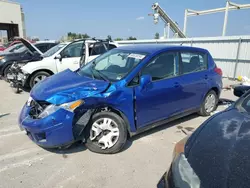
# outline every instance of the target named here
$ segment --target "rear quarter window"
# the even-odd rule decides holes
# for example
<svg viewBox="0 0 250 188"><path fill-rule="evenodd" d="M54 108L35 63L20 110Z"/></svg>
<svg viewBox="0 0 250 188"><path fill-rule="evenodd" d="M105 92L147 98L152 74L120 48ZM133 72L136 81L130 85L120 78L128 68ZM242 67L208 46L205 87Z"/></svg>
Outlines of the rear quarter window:
<svg viewBox="0 0 250 188"><path fill-rule="evenodd" d="M182 74L186 74L196 72L202 71L207 69L208 67L207 55L206 53L198 52L182 52L184 51L180 52L181 71Z"/></svg>

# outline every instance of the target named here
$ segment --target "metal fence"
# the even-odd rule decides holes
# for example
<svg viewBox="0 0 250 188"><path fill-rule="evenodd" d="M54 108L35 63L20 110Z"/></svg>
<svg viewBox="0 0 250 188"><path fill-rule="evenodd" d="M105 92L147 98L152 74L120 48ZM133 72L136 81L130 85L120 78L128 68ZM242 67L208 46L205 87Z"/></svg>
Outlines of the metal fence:
<svg viewBox="0 0 250 188"><path fill-rule="evenodd" d="M223 71L223 77L236 78L241 75L242 76L246 76L250 78L250 36L233 36L231 37L221 37L191 38L163 39L155 40L157 39L149 40L123 41L116 41L121 46L125 45L138 44L158 44L162 43L172 45L178 45L182 44L183 46L187 46L200 47L209 50L215 61L218 67L220 67Z"/></svg>

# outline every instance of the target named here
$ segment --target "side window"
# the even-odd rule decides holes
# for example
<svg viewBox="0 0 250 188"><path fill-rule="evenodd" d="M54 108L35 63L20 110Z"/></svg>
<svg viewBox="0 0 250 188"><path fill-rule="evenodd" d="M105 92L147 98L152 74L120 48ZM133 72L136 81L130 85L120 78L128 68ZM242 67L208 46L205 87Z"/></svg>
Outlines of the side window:
<svg viewBox="0 0 250 188"><path fill-rule="evenodd" d="M129 82L128 86L132 86L139 85L139 75L138 75L134 77L134 79Z"/></svg>
<svg viewBox="0 0 250 188"><path fill-rule="evenodd" d="M116 48L117 48L115 45L111 44L108 45L109 50Z"/></svg>
<svg viewBox="0 0 250 188"><path fill-rule="evenodd" d="M194 72L202 71L207 69L207 55L202 53L196 52L198 53L192 52L181 52L180 55L181 55L181 59L180 61L182 66L181 67L181 72L182 74L186 74Z"/></svg>
<svg viewBox="0 0 250 188"><path fill-rule="evenodd" d="M81 54L83 46L83 41L78 41L80 42L76 42L71 44L64 49L61 53L61 57L64 58L79 57L81 57Z"/></svg>
<svg viewBox="0 0 250 188"><path fill-rule="evenodd" d="M45 53L48 49L46 44L39 44L35 46L43 53Z"/></svg>
<svg viewBox="0 0 250 188"><path fill-rule="evenodd" d="M99 55L105 53L107 51L105 47L102 43L95 43L93 46L92 50L91 51L90 55Z"/></svg>
<svg viewBox="0 0 250 188"><path fill-rule="evenodd" d="M162 79L174 77L178 75L178 56L176 52L166 52L168 53L163 53L154 58L147 66L142 69L141 75L146 75L148 74L152 76L152 79L153 81Z"/></svg>

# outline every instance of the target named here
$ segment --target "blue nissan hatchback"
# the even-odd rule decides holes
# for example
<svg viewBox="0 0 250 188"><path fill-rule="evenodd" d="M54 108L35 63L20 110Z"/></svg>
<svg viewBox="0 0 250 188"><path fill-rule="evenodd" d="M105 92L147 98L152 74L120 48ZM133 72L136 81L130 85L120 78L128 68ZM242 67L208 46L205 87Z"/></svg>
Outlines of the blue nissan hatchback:
<svg viewBox="0 0 250 188"><path fill-rule="evenodd" d="M134 45L121 47L111 50L95 59L74 72L67 70L48 78L35 86L32 90L29 98L22 110L19 119L20 126L35 143L45 148L54 148L67 146L77 141L83 141L89 150L100 153L115 153L120 151L126 143L127 138L156 126L161 125L178 118L197 112L203 116L207 116L216 109L222 86L222 71L217 67L210 54L207 50L193 47L158 45Z"/></svg>

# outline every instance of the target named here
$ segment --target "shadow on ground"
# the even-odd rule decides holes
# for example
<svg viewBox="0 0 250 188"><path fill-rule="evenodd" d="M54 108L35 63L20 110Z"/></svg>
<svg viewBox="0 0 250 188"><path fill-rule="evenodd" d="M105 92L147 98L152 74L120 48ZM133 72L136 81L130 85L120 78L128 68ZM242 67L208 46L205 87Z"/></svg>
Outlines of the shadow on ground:
<svg viewBox="0 0 250 188"><path fill-rule="evenodd" d="M176 126L177 126L177 129L181 129L182 127L183 126L178 127L177 125L199 117L201 117L197 114L193 114L188 116L187 116L174 121L168 123L163 125L161 125L155 128L153 128L149 130L139 134L129 139L128 140L123 150L124 151L131 147L134 141L135 141L143 137L156 133L171 127ZM195 128L189 127L188 128L189 130L193 130Z"/></svg>
<svg viewBox="0 0 250 188"><path fill-rule="evenodd" d="M68 157L67 154L69 154L81 152L86 150L87 149L84 144L85 143L79 142L77 142L75 143L70 146L66 148L51 149L47 149L43 148L46 150L50 152L58 154L63 156L63 158L67 158Z"/></svg>

